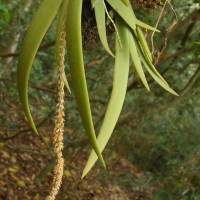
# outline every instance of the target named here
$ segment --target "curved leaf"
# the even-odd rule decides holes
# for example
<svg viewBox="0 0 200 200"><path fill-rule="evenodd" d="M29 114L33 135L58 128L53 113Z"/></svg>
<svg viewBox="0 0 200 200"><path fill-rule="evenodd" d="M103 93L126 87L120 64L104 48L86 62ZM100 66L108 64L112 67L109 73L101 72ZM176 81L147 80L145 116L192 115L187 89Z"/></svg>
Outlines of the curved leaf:
<svg viewBox="0 0 200 200"><path fill-rule="evenodd" d="M135 66L137 72L142 82L146 88L146 89L150 91L145 75L143 70L139 55L138 54L136 45L133 37L131 32L129 30L129 46L130 54L132 58L132 60Z"/></svg>
<svg viewBox="0 0 200 200"><path fill-rule="evenodd" d="M137 37L134 37L136 46L137 46L137 48L140 58L142 61L145 67L150 74L157 83L166 90L171 93L177 96L179 95L171 88L170 88L168 84L165 80L159 73L150 61L148 57L146 56L145 56L144 52L141 47L138 43L137 39L135 38Z"/></svg>
<svg viewBox="0 0 200 200"><path fill-rule="evenodd" d="M152 63L147 53L140 42L139 38L137 34L137 31L132 31L134 39L138 49L139 50L143 53L141 54L140 54L148 64L148 65L152 71L153 71L155 75L159 77L165 84L169 86L165 79L164 79L156 69Z"/></svg>
<svg viewBox="0 0 200 200"><path fill-rule="evenodd" d="M80 114L84 128L92 146L99 158L103 165L105 165L103 158L100 152L98 147L92 119L90 106L85 75L84 68L82 43L81 28L82 0L73 0L68 2L68 6L66 26L66 32L67 50L67 54L70 70L74 92Z"/></svg>
<svg viewBox="0 0 200 200"><path fill-rule="evenodd" d="M108 44L106 32L106 26L105 13L104 2L101 0L97 2L96 1L95 8L94 6L96 20L98 31L99 36L102 44L105 49L110 55L114 57L114 56L109 47Z"/></svg>
<svg viewBox="0 0 200 200"><path fill-rule="evenodd" d="M111 6L125 21L133 30L136 29L136 25L134 15L133 17L132 12L129 7L124 4L121 0L106 0Z"/></svg>
<svg viewBox="0 0 200 200"><path fill-rule="evenodd" d="M132 14L136 25L144 28L150 30L157 32L161 32L159 30L141 21L137 19L132 8L130 4L129 3L129 7L130 11Z"/></svg>
<svg viewBox="0 0 200 200"><path fill-rule="evenodd" d="M136 29L138 38L142 47L146 54L148 56L150 61L152 62L152 56L147 43L144 35L140 27L137 27Z"/></svg>
<svg viewBox="0 0 200 200"><path fill-rule="evenodd" d="M19 57L19 61L17 71L17 83L18 91L22 107L31 126L36 133L38 133L30 112L28 101L28 81L31 67L36 54L40 44L44 36L53 20L57 13L59 7L62 1L63 0L43 0L32 21L27 32L23 41L22 46Z"/></svg>
<svg viewBox="0 0 200 200"><path fill-rule="evenodd" d="M141 21L137 19L135 21L136 25L137 25L146 29L157 32L161 32L159 30Z"/></svg>
<svg viewBox="0 0 200 200"><path fill-rule="evenodd" d="M124 102L126 91L128 79L129 65L129 55L128 34L128 28L122 19L118 17L116 20L116 26L117 26L123 47L121 49L117 36L115 41L116 45L116 54L114 71L113 84L112 94L111 95L106 113L97 139L100 151L102 152L106 145L111 135L116 124L122 108ZM82 178L88 173L96 161L97 157L94 151L92 151L85 167L82 176Z"/></svg>
<svg viewBox="0 0 200 200"><path fill-rule="evenodd" d="M149 66L145 59L143 58L142 57L142 62L143 62L147 70L157 83L166 90L172 94L177 95L175 96L179 96L173 89L168 86L170 85L166 85L166 83L157 76L152 70Z"/></svg>

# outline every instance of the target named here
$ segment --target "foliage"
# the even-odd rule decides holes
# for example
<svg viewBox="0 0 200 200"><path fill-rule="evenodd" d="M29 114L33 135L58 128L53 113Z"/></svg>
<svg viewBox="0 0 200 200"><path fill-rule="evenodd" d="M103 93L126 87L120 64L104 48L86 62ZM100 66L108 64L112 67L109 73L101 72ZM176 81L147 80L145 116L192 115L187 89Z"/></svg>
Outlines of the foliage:
<svg viewBox="0 0 200 200"><path fill-rule="evenodd" d="M57 63L59 63L60 47L59 39L63 23L65 23L65 14L66 16L66 34L67 54L72 80L73 88L83 125L85 129L91 144L95 152L92 152L87 163L83 173L83 177L87 174L94 164L98 156L104 166L105 166L101 153L109 139L114 128L123 104L125 96L128 78L129 58L129 51L139 76L147 89L149 89L141 63L142 62L149 73L162 87L173 94L178 95L169 86L167 82L162 77L155 68L152 63L152 59L151 54L142 31L140 28L141 27L155 31L158 31L137 19L129 4L129 1L122 2L121 0L115 1L111 0L107 0L108 4L112 7L112 12L116 12L114 16L114 22L109 15L104 1L91 1L93 9L94 7L99 37L104 47L108 52L109 54L113 55L107 44L105 15L107 14L108 18L116 30L116 44L115 63L113 89L103 123L97 141L94 131L89 101L86 81L84 71L81 29L81 19L82 1L69 1L65 1L51 2L43 1L38 9L24 39L20 54L17 74L19 95L22 106L29 122L34 131L38 133L32 118L29 108L27 94L27 88L30 70L36 53L43 38L54 18L60 6L60 13L57 30L56 51Z"/></svg>
<svg viewBox="0 0 200 200"><path fill-rule="evenodd" d="M120 179L121 175L115 178L115 184L129 186L133 188L140 187L146 189L150 188L153 182L155 186L154 198L161 197L167 193L174 199L199 199L199 194L199 138L199 102L199 73L197 69L199 65L199 45L197 45L199 38L199 16L197 6L193 1L174 1L173 5L179 18L179 22L168 37L168 46L156 68L175 89L181 96L177 99L170 96L154 84L151 77L145 72L145 76L153 92L149 93L144 90L135 70L130 71L128 83L128 90L120 119L110 143L111 151L116 151L125 158L129 159L133 164L146 173L151 178L147 180L142 176L133 182L128 175ZM39 123L53 112L56 105L55 98L56 92L55 87L57 79L56 74L56 62L54 58L55 47L39 51L33 63L29 84L29 94L30 108L40 132L43 133L48 126L52 124L52 118L41 127ZM94 49L85 52L84 57L86 76L96 133L100 129L109 96L112 91L111 81L114 72L112 67L114 62L98 43ZM0 61L1 83L1 98L2 102L0 116L1 131L1 138L6 138L15 134L20 130L27 130L26 122L20 110L16 89L15 79L17 62L15 58L7 65L8 57L3 57ZM21 43L24 33L33 14L38 6L38 1L32 2L31 9L22 15L23 6L22 1L17 1L18 7L13 2L2 4L12 13L9 24L0 34L1 43L0 47L2 54L15 53L16 49L12 51L5 49L12 40L12 33L20 32L20 37L17 46ZM67 121L66 132L70 129L76 133L76 140L81 147L84 143L85 137L77 132L82 132L81 120L77 111L73 95L67 94L65 100L66 113L65 120ZM173 17L171 10L168 6L158 27L161 33L155 35L155 48L158 52L165 38L163 34ZM161 9L149 11L139 8L135 11L139 18L150 24L154 24ZM43 42L48 43L54 41L56 24L53 23ZM73 147L69 134L65 134L66 152ZM66 75L70 85L72 85L67 63L66 66ZM110 49L114 49L113 37L109 38ZM196 19L193 26L192 15ZM146 38L150 42L150 32ZM102 170L101 173L110 174ZM114 175L108 177L113 180ZM13 144L14 139L9 142ZM22 146L29 141L25 141ZM23 133L19 135L24 137ZM51 142L47 143L51 146Z"/></svg>

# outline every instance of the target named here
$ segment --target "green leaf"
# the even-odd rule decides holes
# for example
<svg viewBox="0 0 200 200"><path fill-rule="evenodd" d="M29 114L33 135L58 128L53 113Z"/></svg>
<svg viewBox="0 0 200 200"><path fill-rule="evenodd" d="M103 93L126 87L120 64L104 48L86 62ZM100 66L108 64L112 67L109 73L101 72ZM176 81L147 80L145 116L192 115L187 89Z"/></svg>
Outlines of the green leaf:
<svg viewBox="0 0 200 200"><path fill-rule="evenodd" d="M56 55L57 65L59 64L60 60L60 34L63 28L63 23L65 23L66 18L66 14L68 6L68 0L63 0L62 4L61 4L59 12L59 16L57 24L56 41ZM69 92L71 93L71 92L67 79L66 75L64 73L63 81L64 79L64 83Z"/></svg>
<svg viewBox="0 0 200 200"><path fill-rule="evenodd" d="M57 13L59 7L62 1L63 0L43 0L39 8L35 14L23 41L19 57L19 61L17 71L17 85L20 99L22 106L23 109L29 122L29 123L35 132L38 133L30 112L28 100L28 81L31 68L34 59L38 49L44 36L52 22Z"/></svg>
<svg viewBox="0 0 200 200"><path fill-rule="evenodd" d="M147 56L145 56L144 52L141 47L138 43L137 39L135 38L137 37L134 37L136 46L137 46L137 48L140 58L142 61L145 67L150 74L157 83L166 90L171 93L177 96L179 95L171 88L170 88L168 84L164 79L159 73L150 61Z"/></svg>
<svg viewBox="0 0 200 200"><path fill-rule="evenodd" d="M129 30L129 46L130 54L132 58L132 60L135 66L137 72L142 82L146 88L146 89L150 91L145 75L141 64L140 58L138 54L137 49L132 33Z"/></svg>
<svg viewBox="0 0 200 200"><path fill-rule="evenodd" d="M146 29L151 30L157 32L161 32L159 30L141 21L137 19L135 21L136 25L137 25Z"/></svg>
<svg viewBox="0 0 200 200"><path fill-rule="evenodd" d="M63 77L64 84L70 94L71 94L71 90L69 86L69 84L67 80L66 74L64 72Z"/></svg>
<svg viewBox="0 0 200 200"><path fill-rule="evenodd" d="M116 46L116 54L114 71L113 86L112 93L109 102L107 110L101 127L100 132L97 139L100 151L102 152L106 145L111 135L116 124L122 108L124 102L126 91L128 79L129 65L129 55L128 34L128 28L124 22L119 18L120 17L116 18L116 23L119 33L123 47L121 49L117 35L115 40ZM97 159L97 157L94 151L92 151L85 167L82 176L82 178L87 174L95 163Z"/></svg>
<svg viewBox="0 0 200 200"><path fill-rule="evenodd" d="M110 55L114 57L114 56L109 47L108 44L106 32L106 27L105 10L104 3L103 1L99 1L95 4L95 8L94 6L96 20L98 31L99 36L102 44L105 49Z"/></svg>
<svg viewBox="0 0 200 200"><path fill-rule="evenodd" d="M112 8L109 12L110 19L108 18L107 17L106 25L109 25L111 23L111 19L115 19L114 18L116 14L116 13Z"/></svg>
<svg viewBox="0 0 200 200"><path fill-rule="evenodd" d="M129 4L129 0L122 0L122 1L127 7Z"/></svg>
<svg viewBox="0 0 200 200"><path fill-rule="evenodd" d="M136 29L136 25L134 15L133 17L132 12L129 7L124 4L121 0L106 0L111 6L125 21L133 30Z"/></svg>
<svg viewBox="0 0 200 200"><path fill-rule="evenodd" d="M155 75L159 77L163 82L165 82L166 85L168 85L168 84L162 76L161 76L152 63L147 53L140 42L139 38L136 31L132 31L133 35L134 38L137 45L137 48L143 53L141 54L140 54L146 61L151 70L155 73Z"/></svg>
<svg viewBox="0 0 200 200"><path fill-rule="evenodd" d="M154 66L150 60L144 49L143 50L141 43L140 45L139 40L137 34L137 32L136 31L132 31L133 38L134 38L138 53L140 57L140 58L144 65L147 70L157 83L161 85L164 89L173 94L177 96L179 95L174 91L174 90L170 88L168 84L165 80L159 73Z"/></svg>
<svg viewBox="0 0 200 200"><path fill-rule="evenodd" d="M151 62L152 62L152 56L147 43L144 35L142 31L138 26L136 29L138 38L143 49Z"/></svg>
<svg viewBox="0 0 200 200"><path fill-rule="evenodd" d="M82 0L72 0L74 1L69 1L68 6L66 29L67 53L70 70L72 81L73 88L78 107L84 128L91 144L103 165L105 166L103 158L99 150L94 129L91 112L88 94L86 79L84 69L83 56L82 41L81 28Z"/></svg>
<svg viewBox="0 0 200 200"><path fill-rule="evenodd" d="M92 9L96 6L97 2L101 1L103 0L91 0Z"/></svg>
<svg viewBox="0 0 200 200"><path fill-rule="evenodd" d="M137 25L146 29L151 30L157 32L161 32L159 30L141 21L137 19L131 6L130 4L129 6L130 11L132 14L136 25Z"/></svg>
<svg viewBox="0 0 200 200"><path fill-rule="evenodd" d="M175 96L179 96L173 89L168 86L170 85L168 85L154 73L151 69L146 61L146 59L145 61L142 57L142 60L147 70L157 83L166 90L172 94L177 95Z"/></svg>

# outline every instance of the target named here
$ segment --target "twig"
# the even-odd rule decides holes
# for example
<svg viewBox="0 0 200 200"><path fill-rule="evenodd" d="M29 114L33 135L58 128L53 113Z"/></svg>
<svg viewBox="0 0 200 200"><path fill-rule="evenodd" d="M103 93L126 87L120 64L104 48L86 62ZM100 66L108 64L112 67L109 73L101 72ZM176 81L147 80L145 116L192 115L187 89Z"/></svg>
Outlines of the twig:
<svg viewBox="0 0 200 200"><path fill-rule="evenodd" d="M159 24L164 12L165 8L167 4L168 0L166 0L163 6L157 21L155 27L156 30L158 26L158 24ZM152 56L154 53L154 37L155 31L153 31L151 35L151 46Z"/></svg>
<svg viewBox="0 0 200 200"><path fill-rule="evenodd" d="M22 148L17 147L19 146L14 147L16 146L6 144L6 147L16 152L25 153L29 153L33 155L40 156L48 156L52 157L52 153L50 152L42 152L36 151L27 147L27 148L22 147Z"/></svg>
<svg viewBox="0 0 200 200"><path fill-rule="evenodd" d="M11 57L18 57L19 56L19 52L15 52L17 53L9 53L3 54L5 53L0 53L0 57L4 58ZM50 47L54 45L55 45L55 41L51 41L47 43L43 45L42 44L39 48L39 51L41 51Z"/></svg>
<svg viewBox="0 0 200 200"><path fill-rule="evenodd" d="M103 1L103 2L106 14L108 18L112 24L115 30L116 34L120 47L121 49L123 45L122 44L121 39L119 35L119 33L114 21L113 20L109 14L109 13L105 4L104 0Z"/></svg>
<svg viewBox="0 0 200 200"><path fill-rule="evenodd" d="M194 84L199 76L200 76L200 64L197 69L194 73L193 75L185 86L182 90L181 92L181 96L184 96L190 89Z"/></svg>
<svg viewBox="0 0 200 200"><path fill-rule="evenodd" d="M13 139L19 136L20 134L25 133L33 130L31 129L33 128L28 128L26 129L20 130L16 133L11 136L5 138L1 138L0 141L5 141ZM36 125L38 127L42 126L43 124L47 122L47 121L53 117L54 113L54 111L52 111L49 115ZM39 137L43 140L41 137L41 134Z"/></svg>
<svg viewBox="0 0 200 200"><path fill-rule="evenodd" d="M167 46L168 40L168 36L171 32L174 27L177 23L177 19L178 19L176 12L173 7L170 1L168 0L167 1L170 6L172 11L173 11L174 15L172 23L169 25L165 31L164 36L164 44L159 52L157 57L154 62L154 66L155 65L159 62L160 58Z"/></svg>

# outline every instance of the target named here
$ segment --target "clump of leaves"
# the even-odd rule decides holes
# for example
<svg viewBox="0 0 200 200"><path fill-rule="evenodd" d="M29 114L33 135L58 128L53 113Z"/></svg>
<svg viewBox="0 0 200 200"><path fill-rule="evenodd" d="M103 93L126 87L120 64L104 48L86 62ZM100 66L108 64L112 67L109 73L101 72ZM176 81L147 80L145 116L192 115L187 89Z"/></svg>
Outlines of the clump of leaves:
<svg viewBox="0 0 200 200"><path fill-rule="evenodd" d="M102 44L106 51L115 59L114 70L113 87L107 109L98 137L96 137L91 112L84 68L81 27L82 8L83 0L43 0L30 25L23 42L19 59L17 75L17 79L19 95L22 106L28 120L34 131L38 133L30 112L28 100L28 83L30 70L37 51L49 27L57 14L59 14L57 29L56 46L56 55L58 66L59 66L61 55L60 57L61 45L60 38L63 32L62 28L64 23L65 25L67 58L70 67L70 71L73 89L84 128L93 149L83 172L82 178L88 173L98 158L105 167L105 164L101 153L105 147L111 135L119 117L125 97L128 79L129 69L129 58L131 57L135 68L142 82L147 89L150 90L146 79L143 67L145 67L148 72L164 89L175 95L177 95L169 86L168 84L155 68L152 62L151 54L144 36L141 27L153 31L159 31L137 19L128 0L91 0L91 6L95 13L95 17L99 36ZM110 48L107 40L106 27L110 23L115 27L115 49L114 53ZM58 80L66 83L67 88L69 89L65 74ZM108 4L110 11L106 8Z"/></svg>

